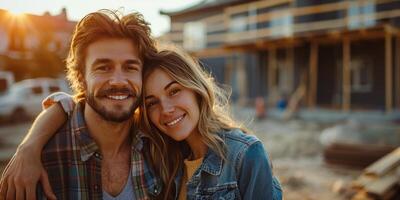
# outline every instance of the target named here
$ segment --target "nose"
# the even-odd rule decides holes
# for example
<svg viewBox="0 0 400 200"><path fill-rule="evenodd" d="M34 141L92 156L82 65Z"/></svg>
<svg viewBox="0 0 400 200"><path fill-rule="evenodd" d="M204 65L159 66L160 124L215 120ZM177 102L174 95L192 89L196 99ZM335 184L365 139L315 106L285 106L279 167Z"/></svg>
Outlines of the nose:
<svg viewBox="0 0 400 200"><path fill-rule="evenodd" d="M165 114L170 114L174 112L175 110L175 108L172 102L171 101L166 99L161 99L163 100L159 100L161 101L162 113Z"/></svg>
<svg viewBox="0 0 400 200"><path fill-rule="evenodd" d="M118 86L120 85L124 85L128 83L126 75L123 71L117 69L117 70L114 71L109 81L110 85Z"/></svg>

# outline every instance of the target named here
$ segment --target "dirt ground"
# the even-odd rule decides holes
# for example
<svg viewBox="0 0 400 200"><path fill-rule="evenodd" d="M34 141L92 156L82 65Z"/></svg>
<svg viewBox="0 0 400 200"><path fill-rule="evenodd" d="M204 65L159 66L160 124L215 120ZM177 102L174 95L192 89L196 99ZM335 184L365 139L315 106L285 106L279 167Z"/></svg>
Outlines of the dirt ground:
<svg viewBox="0 0 400 200"><path fill-rule="evenodd" d="M322 158L322 150L323 148L318 139L322 129L326 128L329 124L320 124L298 120L293 120L285 122L271 119L266 119L258 121L254 119L254 110L250 109L234 108L235 117L242 123L252 130L254 134L262 140L272 160L274 173L281 182L284 194L284 199L289 200L296 199L323 200L338 199L349 199L348 184L361 173L361 169L350 169L337 166L326 165ZM29 129L30 123L26 123L16 125L0 126L0 161L3 163L0 166L0 171L3 171L4 164L12 155L15 150L16 146L22 139L25 134Z"/></svg>

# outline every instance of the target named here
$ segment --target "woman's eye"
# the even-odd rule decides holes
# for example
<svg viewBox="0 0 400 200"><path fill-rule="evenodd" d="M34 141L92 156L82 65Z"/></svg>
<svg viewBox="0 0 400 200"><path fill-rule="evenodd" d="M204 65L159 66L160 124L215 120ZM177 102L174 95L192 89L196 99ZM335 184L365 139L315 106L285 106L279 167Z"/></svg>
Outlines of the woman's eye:
<svg viewBox="0 0 400 200"><path fill-rule="evenodd" d="M149 108L155 105L157 103L155 102L148 102L147 104L146 102L146 107Z"/></svg>
<svg viewBox="0 0 400 200"><path fill-rule="evenodd" d="M170 95L172 96L175 95L180 92L180 89L174 89L170 91Z"/></svg>

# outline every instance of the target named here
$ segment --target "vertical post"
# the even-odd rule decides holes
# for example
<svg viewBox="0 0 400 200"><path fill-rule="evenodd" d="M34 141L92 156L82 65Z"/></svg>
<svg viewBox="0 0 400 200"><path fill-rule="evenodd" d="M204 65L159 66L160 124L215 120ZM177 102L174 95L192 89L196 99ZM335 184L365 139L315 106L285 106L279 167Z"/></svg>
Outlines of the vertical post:
<svg viewBox="0 0 400 200"><path fill-rule="evenodd" d="M317 77L318 75L318 44L314 42L311 43L310 55L310 59L309 74L310 74L309 89L308 104L310 108L314 108L316 104L317 87L318 81Z"/></svg>
<svg viewBox="0 0 400 200"><path fill-rule="evenodd" d="M397 85L395 90L397 95L397 101L396 106L397 104L397 109L400 109L400 35L398 35L396 41L396 69L397 69L395 73L396 81L396 85Z"/></svg>
<svg viewBox="0 0 400 200"><path fill-rule="evenodd" d="M350 110L351 102L351 79L350 68L351 62L350 64L351 58L351 51L350 40L348 37L344 37L343 42L343 87L342 106L342 110L344 111L348 111Z"/></svg>
<svg viewBox="0 0 400 200"><path fill-rule="evenodd" d="M386 112L388 113L392 111L393 101L393 86L392 65L392 37L390 32L386 32L385 35L385 94L386 92L385 98L385 102Z"/></svg>
<svg viewBox="0 0 400 200"><path fill-rule="evenodd" d="M268 54L268 92L270 97L273 92L274 92L276 85L276 63L277 65L276 58L276 48L274 47L272 48L270 48Z"/></svg>
<svg viewBox="0 0 400 200"><path fill-rule="evenodd" d="M292 93L294 89L294 47L292 46L290 47L288 47L286 55L287 60L288 72L288 87L289 93Z"/></svg>
<svg viewBox="0 0 400 200"><path fill-rule="evenodd" d="M238 99L239 104L244 105L247 101L248 96L247 90L248 92L247 84L246 71L244 58L244 54L238 54L236 55L237 61L236 59L237 65L237 75L239 94L239 101Z"/></svg>

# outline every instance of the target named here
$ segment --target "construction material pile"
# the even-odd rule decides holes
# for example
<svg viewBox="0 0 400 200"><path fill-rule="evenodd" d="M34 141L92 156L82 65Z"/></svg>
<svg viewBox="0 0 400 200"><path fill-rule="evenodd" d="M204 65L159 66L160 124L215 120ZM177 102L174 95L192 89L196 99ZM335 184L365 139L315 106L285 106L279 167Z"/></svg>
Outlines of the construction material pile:
<svg viewBox="0 0 400 200"><path fill-rule="evenodd" d="M400 199L400 147L393 151L369 166L365 168L362 174L352 183L352 187L356 192L352 199L352 200L387 199Z"/></svg>

